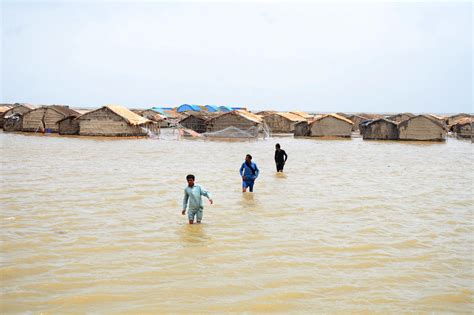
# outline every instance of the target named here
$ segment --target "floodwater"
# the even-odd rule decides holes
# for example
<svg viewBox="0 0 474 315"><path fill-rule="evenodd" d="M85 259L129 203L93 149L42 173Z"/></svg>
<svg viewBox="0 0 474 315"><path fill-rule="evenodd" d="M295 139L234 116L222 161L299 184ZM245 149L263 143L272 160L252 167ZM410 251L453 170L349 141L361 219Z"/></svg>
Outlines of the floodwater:
<svg viewBox="0 0 474 315"><path fill-rule="evenodd" d="M394 142L277 138L254 141L230 141L81 138L0 133L1 148L0 277L1 284L0 309L1 314L36 313L224 313L228 312L331 313L364 312L387 313L470 313L474 307L473 234L473 146L471 142L450 139L445 143ZM212 192L214 205L205 204L203 225L189 225L181 213L183 190L187 173L195 174L197 182ZM261 171L254 193L242 193L238 170L247 153L252 154ZM276 175L273 160L274 146L278 141L290 156L283 175Z"/></svg>

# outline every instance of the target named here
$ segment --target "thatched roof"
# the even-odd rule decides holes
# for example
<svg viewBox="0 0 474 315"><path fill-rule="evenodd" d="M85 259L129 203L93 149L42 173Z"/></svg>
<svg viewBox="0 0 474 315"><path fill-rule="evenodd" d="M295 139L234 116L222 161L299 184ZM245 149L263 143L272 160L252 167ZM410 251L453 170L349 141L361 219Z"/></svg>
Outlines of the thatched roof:
<svg viewBox="0 0 474 315"><path fill-rule="evenodd" d="M277 113L276 111L270 110L263 110L265 111L261 111L254 113L255 115L264 116Z"/></svg>
<svg viewBox="0 0 474 315"><path fill-rule="evenodd" d="M0 114L5 112L11 108L11 107L7 105L3 105L1 106L0 107Z"/></svg>
<svg viewBox="0 0 474 315"><path fill-rule="evenodd" d="M311 123L313 123L317 121L321 120L328 117L332 117L339 120L346 122L352 125L353 125L353 122L350 120L344 117L334 113L335 114L329 114L321 115L321 116L314 119Z"/></svg>
<svg viewBox="0 0 474 315"><path fill-rule="evenodd" d="M433 123L434 124L444 129L444 125L438 120L430 116L426 115L417 115L419 116L414 116L406 120L399 122L399 126L406 126L411 120L422 117L427 119Z"/></svg>
<svg viewBox="0 0 474 315"><path fill-rule="evenodd" d="M461 125L472 124L474 122L474 118L470 117L466 117L462 118L458 120L457 119L453 125Z"/></svg>
<svg viewBox="0 0 474 315"><path fill-rule="evenodd" d="M100 108L89 112L81 116L77 117L77 119L81 119L81 118L97 111L103 110L105 108L111 111L122 118L124 120L129 124L135 126L144 124L152 122L152 121L143 117L120 105L106 105Z"/></svg>
<svg viewBox="0 0 474 315"><path fill-rule="evenodd" d="M303 117L302 116L291 113L283 112L277 112L273 114L275 114L283 117L293 122L297 122L304 121L307 120Z"/></svg>
<svg viewBox="0 0 474 315"><path fill-rule="evenodd" d="M290 111L290 113L300 116L306 119L311 119L312 117L313 116L305 112L299 111Z"/></svg>
<svg viewBox="0 0 474 315"><path fill-rule="evenodd" d="M399 123L395 121L390 120L385 118L379 118L377 119L367 120L365 123L366 126L379 122L383 121L384 122L395 125L398 125Z"/></svg>
<svg viewBox="0 0 474 315"><path fill-rule="evenodd" d="M249 112L245 110L235 110L229 113L235 113L240 116L253 121L257 123L262 123L262 118L259 116Z"/></svg>
<svg viewBox="0 0 474 315"><path fill-rule="evenodd" d="M50 105L52 106L47 106L45 107L50 108L64 115L65 117L72 116L76 117L80 115L80 113L76 111L71 109L67 106L59 105Z"/></svg>
<svg viewBox="0 0 474 315"><path fill-rule="evenodd" d="M182 121L189 118L191 116L205 121L217 116L218 114L207 112L189 112L181 118L180 121Z"/></svg>

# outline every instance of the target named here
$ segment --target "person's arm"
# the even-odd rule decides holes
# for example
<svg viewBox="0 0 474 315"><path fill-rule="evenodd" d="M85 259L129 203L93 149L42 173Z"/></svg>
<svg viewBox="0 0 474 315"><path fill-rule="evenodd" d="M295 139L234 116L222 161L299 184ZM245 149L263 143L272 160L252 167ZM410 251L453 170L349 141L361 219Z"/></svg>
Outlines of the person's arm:
<svg viewBox="0 0 474 315"><path fill-rule="evenodd" d="M256 179L259 175L259 170L256 164L254 162L255 170L255 177Z"/></svg>
<svg viewBox="0 0 474 315"><path fill-rule="evenodd" d="M286 162L286 161L288 157L288 156L284 150L284 162Z"/></svg>
<svg viewBox="0 0 474 315"><path fill-rule="evenodd" d="M187 192L185 188L184 192L183 205L182 215L184 215L186 212L187 205L189 197L188 193Z"/></svg>
<svg viewBox="0 0 474 315"><path fill-rule="evenodd" d="M202 189L202 186L201 188L201 195L207 197L211 205L212 203L213 205L213 201L211 197L211 193L209 191Z"/></svg>
<svg viewBox="0 0 474 315"><path fill-rule="evenodd" d="M279 162L277 160L277 152L275 149L275 153L274 158L275 162Z"/></svg>
<svg viewBox="0 0 474 315"><path fill-rule="evenodd" d="M240 174L243 179L245 180L244 171L244 163L243 163L239 171Z"/></svg>

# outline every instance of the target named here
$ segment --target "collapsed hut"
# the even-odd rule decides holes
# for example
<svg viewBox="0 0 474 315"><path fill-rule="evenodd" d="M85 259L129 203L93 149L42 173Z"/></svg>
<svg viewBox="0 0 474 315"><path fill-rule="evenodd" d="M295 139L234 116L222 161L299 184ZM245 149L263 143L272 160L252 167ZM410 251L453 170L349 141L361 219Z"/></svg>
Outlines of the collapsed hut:
<svg viewBox="0 0 474 315"><path fill-rule="evenodd" d="M365 121L369 119L370 118L366 117L354 114L355 115L350 115L349 117L345 117L348 119L352 121L353 122L352 131L356 131L359 130L359 124L363 121Z"/></svg>
<svg viewBox="0 0 474 315"><path fill-rule="evenodd" d="M3 115L4 113L13 107L13 105L11 104L0 104L0 128L3 128L3 121L4 123Z"/></svg>
<svg viewBox="0 0 474 315"><path fill-rule="evenodd" d="M87 113L76 118L79 122L79 135L88 136L146 136L150 132L159 132L159 129L156 123L150 120L136 114L124 107L119 105L107 105L95 110Z"/></svg>
<svg viewBox="0 0 474 315"><path fill-rule="evenodd" d="M261 119L265 122L272 133L293 133L295 128L295 124L302 121L306 121L306 119L298 115L290 113L278 112L266 115Z"/></svg>
<svg viewBox="0 0 474 315"><path fill-rule="evenodd" d="M18 112L16 112L4 118L3 128L5 132L8 132L21 131L22 129L23 114Z"/></svg>
<svg viewBox="0 0 474 315"><path fill-rule="evenodd" d="M187 117L185 117L179 121L180 125L185 128L190 129L198 133L202 133L206 132L207 128L207 123L206 123L211 117L215 116L210 113L194 112L190 112Z"/></svg>
<svg viewBox="0 0 474 315"><path fill-rule="evenodd" d="M294 125L294 136L296 137L300 137L309 136L310 134L310 127L308 121L304 120L299 122Z"/></svg>
<svg viewBox="0 0 474 315"><path fill-rule="evenodd" d="M315 137L350 137L353 124L353 122L348 119L336 114L327 114L316 118L310 123L310 136Z"/></svg>
<svg viewBox="0 0 474 315"><path fill-rule="evenodd" d="M474 119L470 117L466 117L456 121L454 125L450 126L450 130L455 133L458 137L465 138L473 138L473 131L472 127Z"/></svg>
<svg viewBox="0 0 474 315"><path fill-rule="evenodd" d="M399 140L409 140L432 141L444 141L446 136L446 132L444 126L438 121L426 115L418 115L406 120L401 122L398 124L399 136Z"/></svg>
<svg viewBox="0 0 474 315"><path fill-rule="evenodd" d="M36 108L36 107L30 104L22 103L14 103L12 107L8 109L2 114L0 114L0 124L3 128L4 120L5 118L11 116L15 113L20 113L22 117L26 112L27 112Z"/></svg>
<svg viewBox="0 0 474 315"><path fill-rule="evenodd" d="M398 130L397 123L383 118L378 118L380 119L369 120L363 123L363 128L361 128L361 133L364 140L398 140Z"/></svg>
<svg viewBox="0 0 474 315"><path fill-rule="evenodd" d="M415 117L415 115L411 113L401 113L397 114L386 117L389 120L391 120L398 123L399 122L404 121L413 117Z"/></svg>
<svg viewBox="0 0 474 315"><path fill-rule="evenodd" d="M221 114L212 118L207 121L207 133L214 133L208 136L223 137L234 137L243 138L258 137L260 131L262 131L264 122L261 117L244 110L235 110Z"/></svg>
<svg viewBox="0 0 474 315"><path fill-rule="evenodd" d="M29 132L59 132L59 126L58 122L63 119L69 117L76 117L80 115L79 113L71 109L67 106L61 105L53 105L49 106L44 106L30 111L24 114L23 118L23 122L22 131Z"/></svg>
<svg viewBox="0 0 474 315"><path fill-rule="evenodd" d="M143 117L155 122L157 122L159 127L162 128L166 128L170 126L170 124L167 116L153 109L149 109L145 110L140 110L134 111L134 112Z"/></svg>

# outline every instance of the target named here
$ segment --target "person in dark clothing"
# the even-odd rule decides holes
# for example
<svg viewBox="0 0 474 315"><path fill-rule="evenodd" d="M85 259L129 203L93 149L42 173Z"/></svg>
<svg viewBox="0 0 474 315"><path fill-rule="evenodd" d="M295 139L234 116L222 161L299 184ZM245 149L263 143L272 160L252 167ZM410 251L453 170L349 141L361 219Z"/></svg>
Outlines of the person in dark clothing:
<svg viewBox="0 0 474 315"><path fill-rule="evenodd" d="M288 156L285 151L280 148L280 144L277 143L275 147L276 147L275 154L275 160L277 172L283 172L283 169Z"/></svg>

